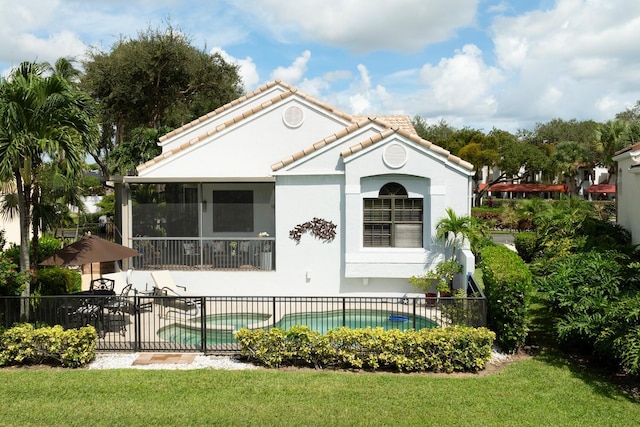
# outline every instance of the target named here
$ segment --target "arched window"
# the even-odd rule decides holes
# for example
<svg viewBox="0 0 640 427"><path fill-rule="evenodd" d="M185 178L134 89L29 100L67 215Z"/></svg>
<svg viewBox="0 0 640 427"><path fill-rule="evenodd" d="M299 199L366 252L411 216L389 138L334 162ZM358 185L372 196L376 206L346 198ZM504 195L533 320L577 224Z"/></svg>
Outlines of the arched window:
<svg viewBox="0 0 640 427"><path fill-rule="evenodd" d="M423 247L423 198L409 198L406 189L400 184L393 182L384 185L379 191L378 198L364 198L363 223L363 247L400 247L411 248Z"/></svg>

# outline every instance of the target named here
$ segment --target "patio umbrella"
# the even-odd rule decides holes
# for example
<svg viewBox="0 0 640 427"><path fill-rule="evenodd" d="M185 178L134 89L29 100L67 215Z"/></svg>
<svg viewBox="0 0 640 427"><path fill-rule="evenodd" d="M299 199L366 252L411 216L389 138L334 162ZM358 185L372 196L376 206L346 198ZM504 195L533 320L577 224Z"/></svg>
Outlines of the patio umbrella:
<svg viewBox="0 0 640 427"><path fill-rule="evenodd" d="M113 242L108 241L93 235L87 235L81 239L61 249L49 257L40 262L40 265L76 265L91 264L91 276L93 279L92 264L96 262L104 262L121 260L127 258L140 255L138 251Z"/></svg>

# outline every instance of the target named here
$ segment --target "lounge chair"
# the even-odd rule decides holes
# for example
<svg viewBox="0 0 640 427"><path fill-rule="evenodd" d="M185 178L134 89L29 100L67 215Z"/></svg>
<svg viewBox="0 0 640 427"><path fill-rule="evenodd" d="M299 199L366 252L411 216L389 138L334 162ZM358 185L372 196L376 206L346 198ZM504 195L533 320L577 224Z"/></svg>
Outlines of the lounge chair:
<svg viewBox="0 0 640 427"><path fill-rule="evenodd" d="M163 270L150 273L155 284L154 289L154 296L162 297L154 299L154 304L158 305L158 316L165 319L171 316L181 318L186 316L191 317L197 316L200 312L200 300L183 296L177 289L181 289L186 291L186 287L176 284L170 271L166 270Z"/></svg>

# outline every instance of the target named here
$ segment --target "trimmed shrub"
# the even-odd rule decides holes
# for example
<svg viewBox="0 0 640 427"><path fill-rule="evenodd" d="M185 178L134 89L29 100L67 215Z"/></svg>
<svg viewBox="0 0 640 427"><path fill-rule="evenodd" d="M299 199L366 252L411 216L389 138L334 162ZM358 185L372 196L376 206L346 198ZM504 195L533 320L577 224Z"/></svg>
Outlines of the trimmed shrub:
<svg viewBox="0 0 640 427"><path fill-rule="evenodd" d="M537 234L533 232L520 232L515 235L514 240L514 245L518 253L523 260L527 263L532 262L538 255L540 251L539 240Z"/></svg>
<svg viewBox="0 0 640 427"><path fill-rule="evenodd" d="M81 290L81 286L82 278L79 272L59 266L42 268L37 271L32 288L40 295L62 295L77 292Z"/></svg>
<svg viewBox="0 0 640 427"><path fill-rule="evenodd" d="M482 254L482 262L481 266L487 301L487 326L496 333L496 343L504 352L515 352L524 344L528 331L526 317L532 289L532 274L522 259L514 252L502 245L484 247Z"/></svg>
<svg viewBox="0 0 640 427"><path fill-rule="evenodd" d="M459 326L444 328L400 331L396 329L386 331L381 328L370 328L360 329L338 328L329 330L325 336L304 326L297 326L287 330L273 328L268 331L260 329L254 330L242 329L236 333L243 354L258 363L269 367L294 366L334 367L349 369L380 369L411 372L433 371L438 372L475 372L484 368L491 357L495 334L484 327L477 329Z"/></svg>
<svg viewBox="0 0 640 427"><path fill-rule="evenodd" d="M0 366L20 364L32 364L49 363L54 361L66 367L79 367L85 365L95 358L97 333L94 327L88 326L77 329L70 329L66 330L59 326L36 328L30 324L22 324L6 330L0 336Z"/></svg>

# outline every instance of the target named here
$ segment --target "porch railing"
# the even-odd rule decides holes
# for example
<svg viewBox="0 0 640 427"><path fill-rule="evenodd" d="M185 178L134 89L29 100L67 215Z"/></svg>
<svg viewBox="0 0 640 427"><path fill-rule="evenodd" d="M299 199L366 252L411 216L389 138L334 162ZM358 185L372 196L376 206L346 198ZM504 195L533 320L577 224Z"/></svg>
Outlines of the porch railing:
<svg viewBox="0 0 640 427"><path fill-rule="evenodd" d="M157 269L179 270L190 269L221 270L274 270L275 264L275 240L271 238L248 239L244 238L196 238L190 239L174 238L134 237L132 241L132 247L140 252L141 256L132 258L133 267L140 270Z"/></svg>
<svg viewBox="0 0 640 427"><path fill-rule="evenodd" d="M91 324L98 332L97 350L102 351L170 351L215 353L236 353L240 350L233 333L242 328L254 329L278 327L286 329L294 325L306 325L321 332L341 326L359 328L380 326L386 329L412 329L435 328L456 324L478 327L486 325L486 298L433 298L337 297L257 297L165 296L157 293L139 294L125 298L97 296L53 296L31 297L28 301L21 297L0 297L0 324L9 327L20 320L20 304L28 302L29 322L39 325L61 325L68 329Z"/></svg>

